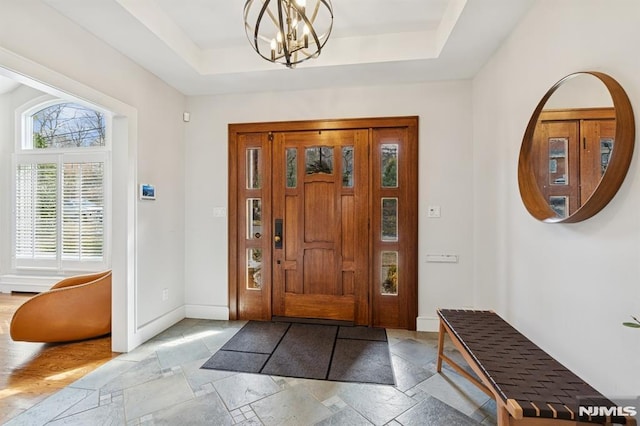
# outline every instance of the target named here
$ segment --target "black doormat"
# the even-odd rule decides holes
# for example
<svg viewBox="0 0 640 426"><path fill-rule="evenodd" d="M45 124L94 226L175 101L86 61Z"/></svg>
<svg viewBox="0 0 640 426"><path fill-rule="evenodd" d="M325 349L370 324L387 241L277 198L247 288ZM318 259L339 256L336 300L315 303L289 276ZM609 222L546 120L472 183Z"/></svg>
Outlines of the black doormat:
<svg viewBox="0 0 640 426"><path fill-rule="evenodd" d="M386 330L375 328L276 322L266 322L250 321L204 364L201 368L291 377L350 382L395 385L395 380L388 345Z"/></svg>

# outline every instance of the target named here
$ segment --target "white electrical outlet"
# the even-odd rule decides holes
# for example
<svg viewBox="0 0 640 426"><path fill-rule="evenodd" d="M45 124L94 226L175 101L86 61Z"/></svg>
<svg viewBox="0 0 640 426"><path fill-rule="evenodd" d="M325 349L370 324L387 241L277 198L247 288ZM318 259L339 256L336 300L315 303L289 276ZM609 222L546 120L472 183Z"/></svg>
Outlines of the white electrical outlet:
<svg viewBox="0 0 640 426"><path fill-rule="evenodd" d="M167 288L166 288L162 290L162 299L163 301L167 301L169 297L169 292Z"/></svg>
<svg viewBox="0 0 640 426"><path fill-rule="evenodd" d="M214 207L213 212L213 216L216 217L226 217L226 208L224 207Z"/></svg>

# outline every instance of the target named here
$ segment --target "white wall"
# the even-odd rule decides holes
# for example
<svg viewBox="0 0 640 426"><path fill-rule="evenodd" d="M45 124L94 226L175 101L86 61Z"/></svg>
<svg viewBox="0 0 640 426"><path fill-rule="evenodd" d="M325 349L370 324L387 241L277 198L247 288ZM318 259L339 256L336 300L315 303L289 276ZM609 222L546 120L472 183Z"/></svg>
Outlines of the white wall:
<svg viewBox="0 0 640 426"><path fill-rule="evenodd" d="M640 315L640 183L637 148L625 182L613 201L595 217L577 224L546 224L538 222L527 213L520 199L517 182L517 162L522 137L531 113L548 88L567 74L583 70L597 70L610 74L623 85L636 111L640 111L640 57L635 53L640 35L640 3L635 0L540 0L473 82L474 176L475 293L478 306L496 309L535 342L599 390L613 397L640 395L640 331L621 326L632 314Z"/></svg>
<svg viewBox="0 0 640 426"><path fill-rule="evenodd" d="M123 270L114 275L114 288L118 298L113 300L117 309L134 299L136 305L121 311L125 321L135 321L134 334L145 324L160 323L141 338L124 344L128 349L184 315L184 125L182 118L186 100L182 94L38 0L0 0L0 48L4 49L2 57L13 59L13 54L20 56L14 61L23 68L37 70L39 80L49 84L60 85L59 89L78 88L76 95L89 96L92 102L123 106L130 113L126 118L115 120L125 126L115 125L119 140L129 140L129 147L114 146L114 181L119 182L114 197L115 234L119 232L114 254ZM157 201L137 202L134 186L137 182L157 185ZM162 301L162 291L165 287L169 292L168 301ZM126 279L133 288L122 290ZM124 321L119 315L114 321ZM0 67L8 65L0 60ZM126 176L134 176L129 183ZM132 217L133 224L126 222Z"/></svg>
<svg viewBox="0 0 640 426"><path fill-rule="evenodd" d="M434 327L435 309L440 306L472 306L472 223L471 102L471 86L468 80L389 87L358 87L322 90L198 97L190 97L188 107L191 113L191 122L187 125L186 176L186 303L196 312L218 312L228 306L227 255L227 219L213 217L213 207L227 207L227 123L334 118L419 115L419 159L420 163L419 190L419 303L420 327ZM459 254L460 262L456 264L425 263L426 253ZM426 219L427 205L441 205L442 217L438 219Z"/></svg>

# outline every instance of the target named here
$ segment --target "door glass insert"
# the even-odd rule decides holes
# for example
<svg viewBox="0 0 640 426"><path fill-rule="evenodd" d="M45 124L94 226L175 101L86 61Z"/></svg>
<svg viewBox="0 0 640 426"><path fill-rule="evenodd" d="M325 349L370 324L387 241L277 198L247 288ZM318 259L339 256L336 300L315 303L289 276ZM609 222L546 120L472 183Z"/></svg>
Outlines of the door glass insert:
<svg viewBox="0 0 640 426"><path fill-rule="evenodd" d="M567 217L568 207L568 196L550 196L549 200L550 206L555 212L558 217L563 218Z"/></svg>
<svg viewBox="0 0 640 426"><path fill-rule="evenodd" d="M352 188L354 183L354 177L353 179L354 171L354 157L353 159L354 150L353 146L346 146L342 148L342 179L343 187Z"/></svg>
<svg viewBox="0 0 640 426"><path fill-rule="evenodd" d="M262 287L262 249L247 249L247 270L246 283L247 289L252 290L260 290Z"/></svg>
<svg viewBox="0 0 640 426"><path fill-rule="evenodd" d="M381 227L382 231L381 236L382 241L398 241L398 224L397 220L398 214L398 198L381 198L381 218L382 222Z"/></svg>
<svg viewBox="0 0 640 426"><path fill-rule="evenodd" d="M305 149L306 169L306 174L308 175L320 173L321 174L333 174L333 147L312 147Z"/></svg>
<svg viewBox="0 0 640 426"><path fill-rule="evenodd" d="M286 188L297 188L297 148L286 148Z"/></svg>
<svg viewBox="0 0 640 426"><path fill-rule="evenodd" d="M567 158L568 142L568 138L549 138L548 142L549 146L549 184L554 185L569 185L568 178L569 174Z"/></svg>
<svg viewBox="0 0 640 426"><path fill-rule="evenodd" d="M398 295L398 251L381 251L381 268L380 272L381 286L380 290L382 295Z"/></svg>
<svg viewBox="0 0 640 426"><path fill-rule="evenodd" d="M261 212L262 207L261 198L251 198L247 200L247 239L257 239L261 238L262 234L262 226L261 222L262 210Z"/></svg>
<svg viewBox="0 0 640 426"><path fill-rule="evenodd" d="M398 187L398 144L381 144L381 163L382 187L387 188L394 188Z"/></svg>
<svg viewBox="0 0 640 426"><path fill-rule="evenodd" d="M601 175L604 175L609 163L610 157L611 156L614 144L614 138L600 138L600 146L601 168Z"/></svg>
<svg viewBox="0 0 640 426"><path fill-rule="evenodd" d="M246 176L247 180L246 185L247 189L261 189L261 174L260 172L261 148L247 148L246 165Z"/></svg>

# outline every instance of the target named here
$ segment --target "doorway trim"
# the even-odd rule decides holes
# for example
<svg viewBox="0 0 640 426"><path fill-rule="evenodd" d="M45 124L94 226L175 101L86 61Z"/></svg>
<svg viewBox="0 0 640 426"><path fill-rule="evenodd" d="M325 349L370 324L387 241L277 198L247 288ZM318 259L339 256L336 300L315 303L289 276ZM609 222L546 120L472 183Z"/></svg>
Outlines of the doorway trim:
<svg viewBox="0 0 640 426"><path fill-rule="evenodd" d="M402 189L401 200L404 204L403 212L396 219L414 231L401 243L402 251L407 254L402 257L400 267L404 267L403 276L404 286L401 294L381 298L374 294L375 283L380 273L373 270L376 263L373 258L373 243L369 243L369 320L367 326L388 326L388 321L395 321L396 327L415 330L418 310L418 262L417 258L418 212L418 116L403 116L396 117L337 119L252 123L233 123L228 125L228 249L229 318L233 320L240 319L251 319L272 320L272 289L270 284L264 288L260 300L261 307L252 318L241 318L241 310L238 304L248 302L240 297L240 288L244 289L245 281L239 272L239 260L240 238L245 238L240 222L239 215L245 214L239 207L239 194L243 189L239 173L243 170L245 159L239 156L239 138L243 135L251 135L252 144L271 144L268 137L269 133L284 132L344 130L365 129L369 131L368 152L370 171L374 159L380 160L378 155L372 152L372 139L375 132L383 136L387 130L404 129L406 144L401 153L403 160L402 173L408 184ZM371 196L374 191L372 185L373 179L369 176L369 221L373 220L379 212L374 213L374 208L379 208ZM395 308L396 314L376 318L375 309L391 309L393 304L402 306ZM270 186L266 191L265 210L271 209L272 192ZM263 232L270 241L271 223L265 220ZM264 258L265 269L271 273L271 255ZM375 226L369 224L369 240L374 241L371 237ZM265 178L270 184L270 175ZM375 297L383 301L374 302ZM266 157L270 159L270 150Z"/></svg>

